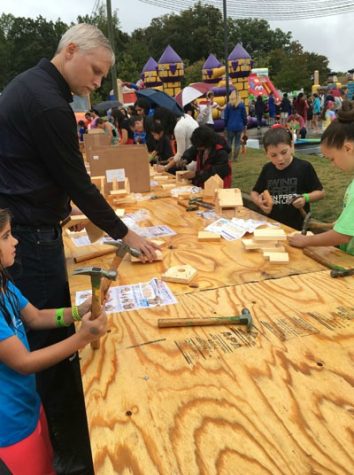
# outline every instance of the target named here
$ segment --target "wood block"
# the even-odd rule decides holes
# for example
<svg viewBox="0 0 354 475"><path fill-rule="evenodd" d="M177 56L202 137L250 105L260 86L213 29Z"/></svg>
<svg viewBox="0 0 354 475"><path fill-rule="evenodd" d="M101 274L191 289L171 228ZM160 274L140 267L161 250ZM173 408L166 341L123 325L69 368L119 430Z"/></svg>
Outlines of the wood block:
<svg viewBox="0 0 354 475"><path fill-rule="evenodd" d="M152 242L158 246L162 247L162 246L166 244L166 241L165 241L161 239L151 239L150 241Z"/></svg>
<svg viewBox="0 0 354 475"><path fill-rule="evenodd" d="M148 264L150 263L149 261L143 262L137 257L130 255L131 262L134 263ZM153 262L160 261L164 260L163 259L163 255L161 251L159 250L155 250L156 254L156 260L155 258Z"/></svg>
<svg viewBox="0 0 354 475"><path fill-rule="evenodd" d="M245 238L241 240L246 250L256 250L263 249L267 248L267 249L271 248L275 249L279 249L279 246L277 241L272 240L266 241L267 240L261 241L257 241L251 238L249 239Z"/></svg>
<svg viewBox="0 0 354 475"><path fill-rule="evenodd" d="M111 190L110 192L110 195L115 196L122 197L128 195L128 194L127 190L123 189L119 189L115 190Z"/></svg>
<svg viewBox="0 0 354 475"><path fill-rule="evenodd" d="M267 258L269 258L269 261L272 263L289 263L289 256L287 252L283 252L265 251L263 255Z"/></svg>
<svg viewBox="0 0 354 475"><path fill-rule="evenodd" d="M112 206L115 205L127 204L131 204L136 203L136 199L134 194L129 194L127 195L122 197L113 195L110 195L106 197L107 202Z"/></svg>
<svg viewBox="0 0 354 475"><path fill-rule="evenodd" d="M120 218L124 217L125 213L125 209L123 208L119 208L115 209L115 214Z"/></svg>
<svg viewBox="0 0 354 475"><path fill-rule="evenodd" d="M287 239L287 236L285 232L282 228L268 228L270 227L266 228L256 229L254 232L254 240L258 241L262 240L263 242L264 240L268 241L272 240L283 241Z"/></svg>
<svg viewBox="0 0 354 475"><path fill-rule="evenodd" d="M214 198L216 193L216 189L223 188L223 181L220 177L219 175L214 175L204 182L204 186L203 193L203 197L212 197Z"/></svg>
<svg viewBox="0 0 354 475"><path fill-rule="evenodd" d="M286 248L283 246L278 244L274 247L275 246L266 246L259 249L263 252L263 256L265 252L278 252L276 253L286 252Z"/></svg>
<svg viewBox="0 0 354 475"><path fill-rule="evenodd" d="M218 234L212 232L206 231L199 231L198 234L198 241L205 242L217 242L221 240L221 236Z"/></svg>
<svg viewBox="0 0 354 475"><path fill-rule="evenodd" d="M161 277L163 281L178 283L189 284L197 274L197 270L191 266L187 264L187 265L174 266L169 268Z"/></svg>
<svg viewBox="0 0 354 475"><path fill-rule="evenodd" d="M112 184L112 190L110 191L110 195L119 196L124 196L129 194L130 192L130 188L129 179L125 177L124 183L123 181L117 182L116 178L114 178Z"/></svg>
<svg viewBox="0 0 354 475"><path fill-rule="evenodd" d="M217 198L218 204L220 208L233 208L239 206L243 206L243 201L241 191L239 188L232 188L228 189L221 189L217 190Z"/></svg>
<svg viewBox="0 0 354 475"><path fill-rule="evenodd" d="M170 176L166 175L155 175L154 178L156 181L166 181L170 179Z"/></svg>
<svg viewBox="0 0 354 475"><path fill-rule="evenodd" d="M103 176L97 176L91 177L91 180L93 184L97 187L102 194L105 194L105 189L106 177L102 175Z"/></svg>
<svg viewBox="0 0 354 475"><path fill-rule="evenodd" d="M161 187L165 190L171 189L176 187L176 183L168 183L166 184L162 184Z"/></svg>

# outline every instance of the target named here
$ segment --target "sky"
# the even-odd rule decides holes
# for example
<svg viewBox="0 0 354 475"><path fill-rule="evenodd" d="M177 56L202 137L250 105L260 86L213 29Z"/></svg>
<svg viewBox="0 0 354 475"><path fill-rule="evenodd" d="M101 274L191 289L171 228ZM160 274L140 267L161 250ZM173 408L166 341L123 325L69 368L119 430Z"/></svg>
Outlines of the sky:
<svg viewBox="0 0 354 475"><path fill-rule="evenodd" d="M335 71L345 71L354 68L354 57L352 51L352 46L354 38L353 28L354 20L354 12L343 15L306 20L270 22L272 29L278 27L284 31L291 31L293 39L298 40L307 51L324 55L330 60L329 67ZM57 1L45 0L0 0L0 13L10 13L16 16L37 18L41 14L45 19L54 21L59 18L66 23L76 20L78 15L91 14L95 5L97 4L97 0L61 0ZM139 0L111 0L113 10L117 9L122 31L130 33L136 28L147 27L154 18L170 12L168 10L140 2ZM162 45L162 51L165 45Z"/></svg>

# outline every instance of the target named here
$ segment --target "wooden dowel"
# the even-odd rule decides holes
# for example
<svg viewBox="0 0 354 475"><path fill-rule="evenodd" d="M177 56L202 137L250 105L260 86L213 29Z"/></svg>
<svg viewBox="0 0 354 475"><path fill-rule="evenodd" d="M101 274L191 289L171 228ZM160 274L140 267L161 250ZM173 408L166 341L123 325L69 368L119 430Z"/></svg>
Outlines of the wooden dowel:
<svg viewBox="0 0 354 475"><path fill-rule="evenodd" d="M88 260L101 257L112 253L116 251L115 250L114 248L108 248L106 249L101 251L97 251L84 254L74 257L74 262L77 263L79 263Z"/></svg>

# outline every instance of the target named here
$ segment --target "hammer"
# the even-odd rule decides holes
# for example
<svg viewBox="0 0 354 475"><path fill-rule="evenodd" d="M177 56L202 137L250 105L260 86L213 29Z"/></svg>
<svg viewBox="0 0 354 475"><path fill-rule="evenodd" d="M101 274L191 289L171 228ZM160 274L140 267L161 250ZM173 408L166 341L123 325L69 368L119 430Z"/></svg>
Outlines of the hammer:
<svg viewBox="0 0 354 475"><path fill-rule="evenodd" d="M110 281L115 280L117 275L115 271L110 270L106 271L101 268L97 267L86 267L77 269L72 273L75 275L88 275L91 277L92 297L91 316L90 320L94 320L100 315L101 309L101 297L100 293L101 285L101 279L104 278ZM99 339L90 343L93 349L98 349L100 345Z"/></svg>
<svg viewBox="0 0 354 475"><path fill-rule="evenodd" d="M112 241L110 240L108 241L104 241L103 244L111 245L115 247L115 255L113 259L109 270L117 273L117 270L123 259L126 254L129 253L135 257L140 257L142 253L139 249L132 248L125 243L121 240ZM101 283L101 303L104 300L111 285L112 280L108 278L104 278Z"/></svg>
<svg viewBox="0 0 354 475"><path fill-rule="evenodd" d="M350 276L354 275L354 268L349 268L351 269L332 269L330 273L330 276L333 278L343 277Z"/></svg>
<svg viewBox="0 0 354 475"><path fill-rule="evenodd" d="M252 317L248 309L246 308L242 308L241 316L223 317L217 317L190 319L191 318L173 319L169 318L163 319L158 319L158 328L177 327L205 326L226 325L247 325L247 331L250 332L253 324Z"/></svg>
<svg viewBox="0 0 354 475"><path fill-rule="evenodd" d="M309 225L311 216L311 212L309 212L305 215L302 227L301 232L302 235L306 235ZM303 208L302 209L303 211Z"/></svg>

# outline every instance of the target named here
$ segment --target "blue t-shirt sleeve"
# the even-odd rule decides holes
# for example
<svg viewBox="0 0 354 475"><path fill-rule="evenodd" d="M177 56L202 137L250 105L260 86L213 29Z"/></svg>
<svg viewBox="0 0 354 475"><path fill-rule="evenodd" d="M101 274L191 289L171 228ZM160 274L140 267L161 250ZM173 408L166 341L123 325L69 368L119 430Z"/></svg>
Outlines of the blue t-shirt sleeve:
<svg viewBox="0 0 354 475"><path fill-rule="evenodd" d="M10 281L8 285L9 290L12 294L12 301L15 297L16 301L16 311L13 317L15 319L16 331L13 324L11 325L6 321L4 313L0 310L0 342L15 335L19 328L23 328L22 322L20 318L20 311L29 303L27 299L23 296L19 289ZM5 305L9 306L8 299L8 295L5 298ZM12 308L10 314L14 314L13 309Z"/></svg>
<svg viewBox="0 0 354 475"><path fill-rule="evenodd" d="M17 297L19 307L19 311L21 311L29 302L27 298L23 296L23 295L19 289L11 282L9 282L9 288L13 294Z"/></svg>

